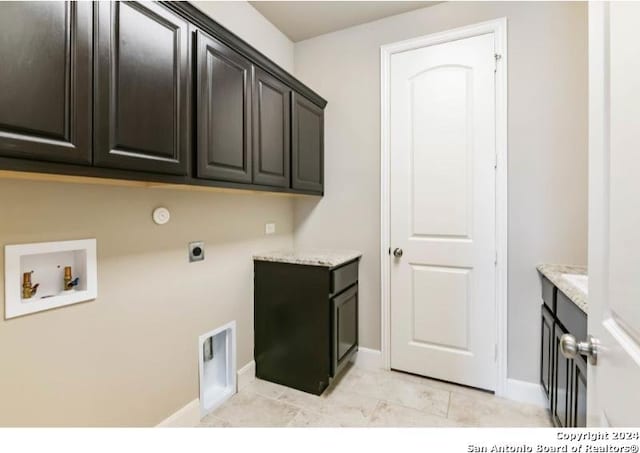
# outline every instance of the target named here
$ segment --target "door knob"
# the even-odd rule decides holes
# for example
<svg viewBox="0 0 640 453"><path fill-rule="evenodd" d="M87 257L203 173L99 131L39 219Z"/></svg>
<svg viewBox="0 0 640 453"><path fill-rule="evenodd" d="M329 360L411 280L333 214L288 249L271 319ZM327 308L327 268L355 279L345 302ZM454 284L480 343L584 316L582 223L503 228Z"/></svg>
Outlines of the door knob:
<svg viewBox="0 0 640 453"><path fill-rule="evenodd" d="M395 248L393 251L393 255L397 258L398 258L402 257L403 253L403 250L400 248Z"/></svg>
<svg viewBox="0 0 640 453"><path fill-rule="evenodd" d="M574 359L579 354L587 357L590 364L593 365L597 365L597 358L599 345L599 341L589 334L588 338L586 342L577 342L575 337L570 334L563 334L560 339L560 350L565 357L569 359Z"/></svg>

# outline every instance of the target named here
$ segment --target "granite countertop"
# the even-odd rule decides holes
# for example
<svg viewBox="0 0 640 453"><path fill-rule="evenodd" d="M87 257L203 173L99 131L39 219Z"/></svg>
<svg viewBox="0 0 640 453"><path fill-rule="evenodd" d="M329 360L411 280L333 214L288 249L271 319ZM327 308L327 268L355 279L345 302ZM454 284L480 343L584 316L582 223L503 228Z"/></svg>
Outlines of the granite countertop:
<svg viewBox="0 0 640 453"><path fill-rule="evenodd" d="M266 261L328 267L332 268L361 257L362 253L358 251L350 250L306 250L304 251L279 251L257 254L253 256L253 259L259 261Z"/></svg>
<svg viewBox="0 0 640 453"><path fill-rule="evenodd" d="M568 265L548 264L537 265L537 270L550 281L584 312L588 315L588 294L563 277L562 274L572 274L587 275L587 266Z"/></svg>

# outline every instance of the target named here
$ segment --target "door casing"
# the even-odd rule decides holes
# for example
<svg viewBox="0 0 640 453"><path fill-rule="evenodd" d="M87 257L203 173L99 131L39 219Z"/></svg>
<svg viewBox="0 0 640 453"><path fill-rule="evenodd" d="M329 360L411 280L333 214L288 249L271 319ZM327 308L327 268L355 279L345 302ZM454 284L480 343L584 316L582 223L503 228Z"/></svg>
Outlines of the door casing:
<svg viewBox="0 0 640 453"><path fill-rule="evenodd" d="M383 368L389 370L391 361L390 332L391 327L390 310L390 276L391 270L389 256L390 246L390 157L390 62L392 54L490 33L495 36L496 62L495 93L496 117L496 255L496 349L497 373L495 394L499 396L507 396L508 392L507 379L507 310L508 288L507 277L508 261L507 247L508 241L507 150L507 20L506 17L382 46L380 50L381 72L381 172L380 176L381 224L381 240L380 244L381 262L381 348Z"/></svg>

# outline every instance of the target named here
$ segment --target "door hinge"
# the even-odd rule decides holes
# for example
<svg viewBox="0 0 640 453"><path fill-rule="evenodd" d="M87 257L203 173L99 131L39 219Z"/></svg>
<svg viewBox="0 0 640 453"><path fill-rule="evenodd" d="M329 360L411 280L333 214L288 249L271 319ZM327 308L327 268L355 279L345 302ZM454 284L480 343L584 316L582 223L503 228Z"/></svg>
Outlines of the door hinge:
<svg viewBox="0 0 640 453"><path fill-rule="evenodd" d="M494 266L497 266L498 262L498 255L496 250L494 257Z"/></svg>
<svg viewBox="0 0 640 453"><path fill-rule="evenodd" d="M494 169L497 169L498 163L498 157L497 152L494 156Z"/></svg>
<svg viewBox="0 0 640 453"><path fill-rule="evenodd" d="M494 68L494 72L497 72L497 66L499 61L501 60L502 56L502 55L495 53L494 56L495 65Z"/></svg>
<svg viewBox="0 0 640 453"><path fill-rule="evenodd" d="M496 342L494 345L494 361L497 361L497 352L498 346Z"/></svg>

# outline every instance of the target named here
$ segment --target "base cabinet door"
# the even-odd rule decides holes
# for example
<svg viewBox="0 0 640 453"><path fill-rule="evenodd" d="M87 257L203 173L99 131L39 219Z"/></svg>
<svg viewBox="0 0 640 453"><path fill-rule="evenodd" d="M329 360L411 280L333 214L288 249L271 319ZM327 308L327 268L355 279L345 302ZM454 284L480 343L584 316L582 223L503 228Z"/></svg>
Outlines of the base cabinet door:
<svg viewBox="0 0 640 453"><path fill-rule="evenodd" d="M46 161L85 164L91 164L91 140L92 16L93 6L91 2L4 2L0 4L0 156Z"/></svg>
<svg viewBox="0 0 640 453"><path fill-rule="evenodd" d="M586 427L587 417L586 405L587 399L587 365L585 359L582 357L576 357L572 362L572 380L571 403L571 427Z"/></svg>
<svg viewBox="0 0 640 453"><path fill-rule="evenodd" d="M346 365L358 346L358 284L352 286L339 295L333 298L331 302L332 310L332 322L333 326L332 345L332 360L331 375L335 377Z"/></svg>
<svg viewBox="0 0 640 453"><path fill-rule="evenodd" d="M188 36L188 23L158 3L144 2L96 2L97 14L95 94L94 117L94 162L96 166L179 175L187 175L190 137L189 115L190 95L190 74Z"/></svg>
<svg viewBox="0 0 640 453"><path fill-rule="evenodd" d="M256 184L283 187L289 187L290 181L290 88L266 72L256 67L254 77L253 104L253 182Z"/></svg>
<svg viewBox="0 0 640 453"><path fill-rule="evenodd" d="M556 323L554 327L554 347L553 386L551 411L555 424L560 427L569 427L571 422L569 409L570 409L570 389L572 365L570 360L564 357L560 349L560 339L563 334L567 333L562 326Z"/></svg>
<svg viewBox="0 0 640 453"><path fill-rule="evenodd" d="M319 193L323 193L324 138L324 110L298 94L293 92L292 97L292 188Z"/></svg>
<svg viewBox="0 0 640 453"><path fill-rule="evenodd" d="M554 342L553 337L554 319L552 314L546 306L547 305L542 305L541 309L542 313L541 322L541 370L540 381L549 402L550 403L552 399L553 363Z"/></svg>
<svg viewBox="0 0 640 453"><path fill-rule="evenodd" d="M198 31L197 36L197 94L196 98L197 110L197 177L201 178L225 181L251 183L252 179L251 138L251 111L252 65L249 61L217 40Z"/></svg>

